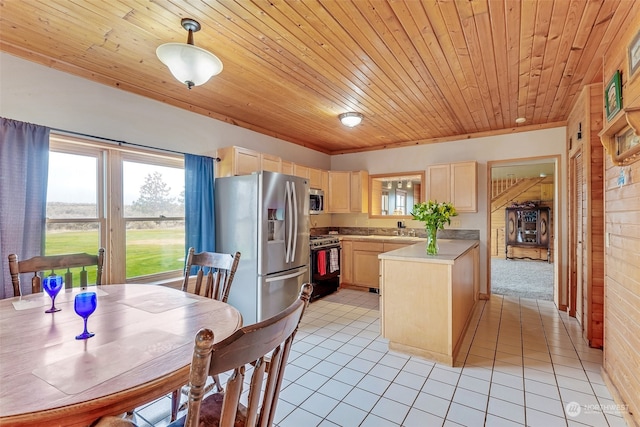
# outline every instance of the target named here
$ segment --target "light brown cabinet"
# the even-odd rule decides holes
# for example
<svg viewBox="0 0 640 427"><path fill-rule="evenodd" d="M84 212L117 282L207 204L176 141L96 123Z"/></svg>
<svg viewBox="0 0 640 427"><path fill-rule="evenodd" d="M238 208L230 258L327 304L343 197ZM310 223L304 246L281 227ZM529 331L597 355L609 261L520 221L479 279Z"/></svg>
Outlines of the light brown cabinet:
<svg viewBox="0 0 640 427"><path fill-rule="evenodd" d="M308 176L310 183L310 187L312 188L319 189L323 189L322 186L322 170L314 168L308 168Z"/></svg>
<svg viewBox="0 0 640 427"><path fill-rule="evenodd" d="M426 192L427 200L432 200L440 202L451 202L458 212L477 212L477 162L472 161L468 162L463 162L447 164L432 165L427 167L427 187Z"/></svg>
<svg viewBox="0 0 640 427"><path fill-rule="evenodd" d="M308 179L309 177L309 167L293 163L293 175L296 176Z"/></svg>
<svg viewBox="0 0 640 427"><path fill-rule="evenodd" d="M232 146L219 149L216 155L221 159L216 168L216 176L221 177L250 174L261 170L261 153L241 147Z"/></svg>
<svg viewBox="0 0 640 427"><path fill-rule="evenodd" d="M379 264L378 255L384 252L384 244L381 242L361 242L355 241L353 244L353 280L352 285L366 288L379 289Z"/></svg>
<svg viewBox="0 0 640 427"><path fill-rule="evenodd" d="M368 173L365 171L328 171L328 212L333 213L366 213L368 209Z"/></svg>
<svg viewBox="0 0 640 427"><path fill-rule="evenodd" d="M395 351L431 359L453 366L460 348L478 297L480 272L479 267L479 248L478 243L467 241L451 241L442 243L441 249L448 254L446 260L426 255L423 248L415 246L404 249L395 254L381 255L380 260L380 315L381 335L389 341L389 349Z"/></svg>
<svg viewBox="0 0 640 427"><path fill-rule="evenodd" d="M353 241L349 240L342 240L341 245L341 254L340 273L340 277L341 283L346 283L348 284L353 282Z"/></svg>
<svg viewBox="0 0 640 427"><path fill-rule="evenodd" d="M379 288L379 262L378 255L382 253L387 252L404 247L414 243L391 243L382 241L363 241L343 239L341 252L342 256L341 269L341 286L366 290Z"/></svg>
<svg viewBox="0 0 640 427"><path fill-rule="evenodd" d="M277 172L281 172L281 158L277 156L262 153L261 156L261 170L266 171Z"/></svg>
<svg viewBox="0 0 640 427"><path fill-rule="evenodd" d="M326 196L329 190L329 172L325 170L321 170L321 185L320 189L324 191Z"/></svg>
<svg viewBox="0 0 640 427"><path fill-rule="evenodd" d="M293 162L282 160L281 163L281 173L289 175L293 175Z"/></svg>
<svg viewBox="0 0 640 427"><path fill-rule="evenodd" d="M357 171L351 172L350 179L350 211L357 213L368 213L368 185L369 180L367 171Z"/></svg>

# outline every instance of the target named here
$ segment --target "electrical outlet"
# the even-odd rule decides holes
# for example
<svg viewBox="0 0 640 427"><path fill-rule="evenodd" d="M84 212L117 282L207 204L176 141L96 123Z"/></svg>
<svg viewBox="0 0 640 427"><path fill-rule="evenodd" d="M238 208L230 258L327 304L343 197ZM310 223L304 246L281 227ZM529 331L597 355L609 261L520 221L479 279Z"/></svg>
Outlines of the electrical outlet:
<svg viewBox="0 0 640 427"><path fill-rule="evenodd" d="M459 220L452 220L451 223L453 227L460 227L461 225L461 221Z"/></svg>

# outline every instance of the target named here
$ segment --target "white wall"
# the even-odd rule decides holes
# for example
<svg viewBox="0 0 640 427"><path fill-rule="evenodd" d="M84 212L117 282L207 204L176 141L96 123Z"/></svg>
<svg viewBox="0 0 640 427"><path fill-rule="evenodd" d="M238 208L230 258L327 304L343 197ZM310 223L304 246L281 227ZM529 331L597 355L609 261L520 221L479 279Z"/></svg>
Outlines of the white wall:
<svg viewBox="0 0 640 427"><path fill-rule="evenodd" d="M486 293L487 261L488 248L487 243L488 205L487 182L487 162L500 160L521 159L544 156L561 156L558 166L560 174L556 179L558 183L557 212L556 249L558 245L557 236L562 235L560 263L556 263L560 273L560 283L564 283L566 275L567 234L566 175L566 131L565 127L432 144L419 145L400 148L331 156L331 170L366 170L371 174L426 170L427 165L474 160L478 162L478 213L462 213L456 219L461 221L460 229L480 229L481 247L481 290ZM344 216L333 214L332 226L357 226L394 227L395 220L369 220L366 215ZM421 228L422 224L416 221L406 221L407 227ZM562 296L558 302L564 303Z"/></svg>
<svg viewBox="0 0 640 427"><path fill-rule="evenodd" d="M0 52L0 116L7 118L89 135L194 154L214 156L218 148L236 145L275 155L305 165L326 169L330 167L330 156L281 140L137 95L81 78ZM214 78L207 84L215 84Z"/></svg>

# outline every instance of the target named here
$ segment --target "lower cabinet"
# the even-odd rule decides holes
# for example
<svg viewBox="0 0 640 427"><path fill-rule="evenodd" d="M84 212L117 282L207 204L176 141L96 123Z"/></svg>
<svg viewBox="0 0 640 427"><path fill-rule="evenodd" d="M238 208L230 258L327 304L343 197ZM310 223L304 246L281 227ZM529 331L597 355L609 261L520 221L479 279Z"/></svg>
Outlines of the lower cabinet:
<svg viewBox="0 0 640 427"><path fill-rule="evenodd" d="M342 258L341 263L341 287L358 288L364 290L375 289L379 289L379 263L378 254L387 252L404 247L414 243L394 243L384 242L382 237L380 241L363 241L343 239L341 251Z"/></svg>
<svg viewBox="0 0 640 427"><path fill-rule="evenodd" d="M384 243L372 242L356 242L353 243L353 281L352 285L375 289L379 289L379 264L378 255L384 252Z"/></svg>

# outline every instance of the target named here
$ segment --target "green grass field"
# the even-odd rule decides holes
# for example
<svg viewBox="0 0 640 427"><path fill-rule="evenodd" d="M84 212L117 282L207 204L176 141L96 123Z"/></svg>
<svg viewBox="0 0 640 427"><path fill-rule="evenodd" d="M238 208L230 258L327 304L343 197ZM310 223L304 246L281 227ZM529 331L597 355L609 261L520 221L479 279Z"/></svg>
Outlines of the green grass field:
<svg viewBox="0 0 640 427"><path fill-rule="evenodd" d="M126 277L128 278L158 273L173 270L181 270L184 266L185 249L184 242L184 231L179 229L147 229L139 230L127 230L126 238L127 242L126 269ZM97 231L67 231L63 232L47 233L45 255L53 255L79 252L96 253L99 246L99 236ZM95 271L89 270L89 283L95 283ZM75 271L73 277L79 277Z"/></svg>

